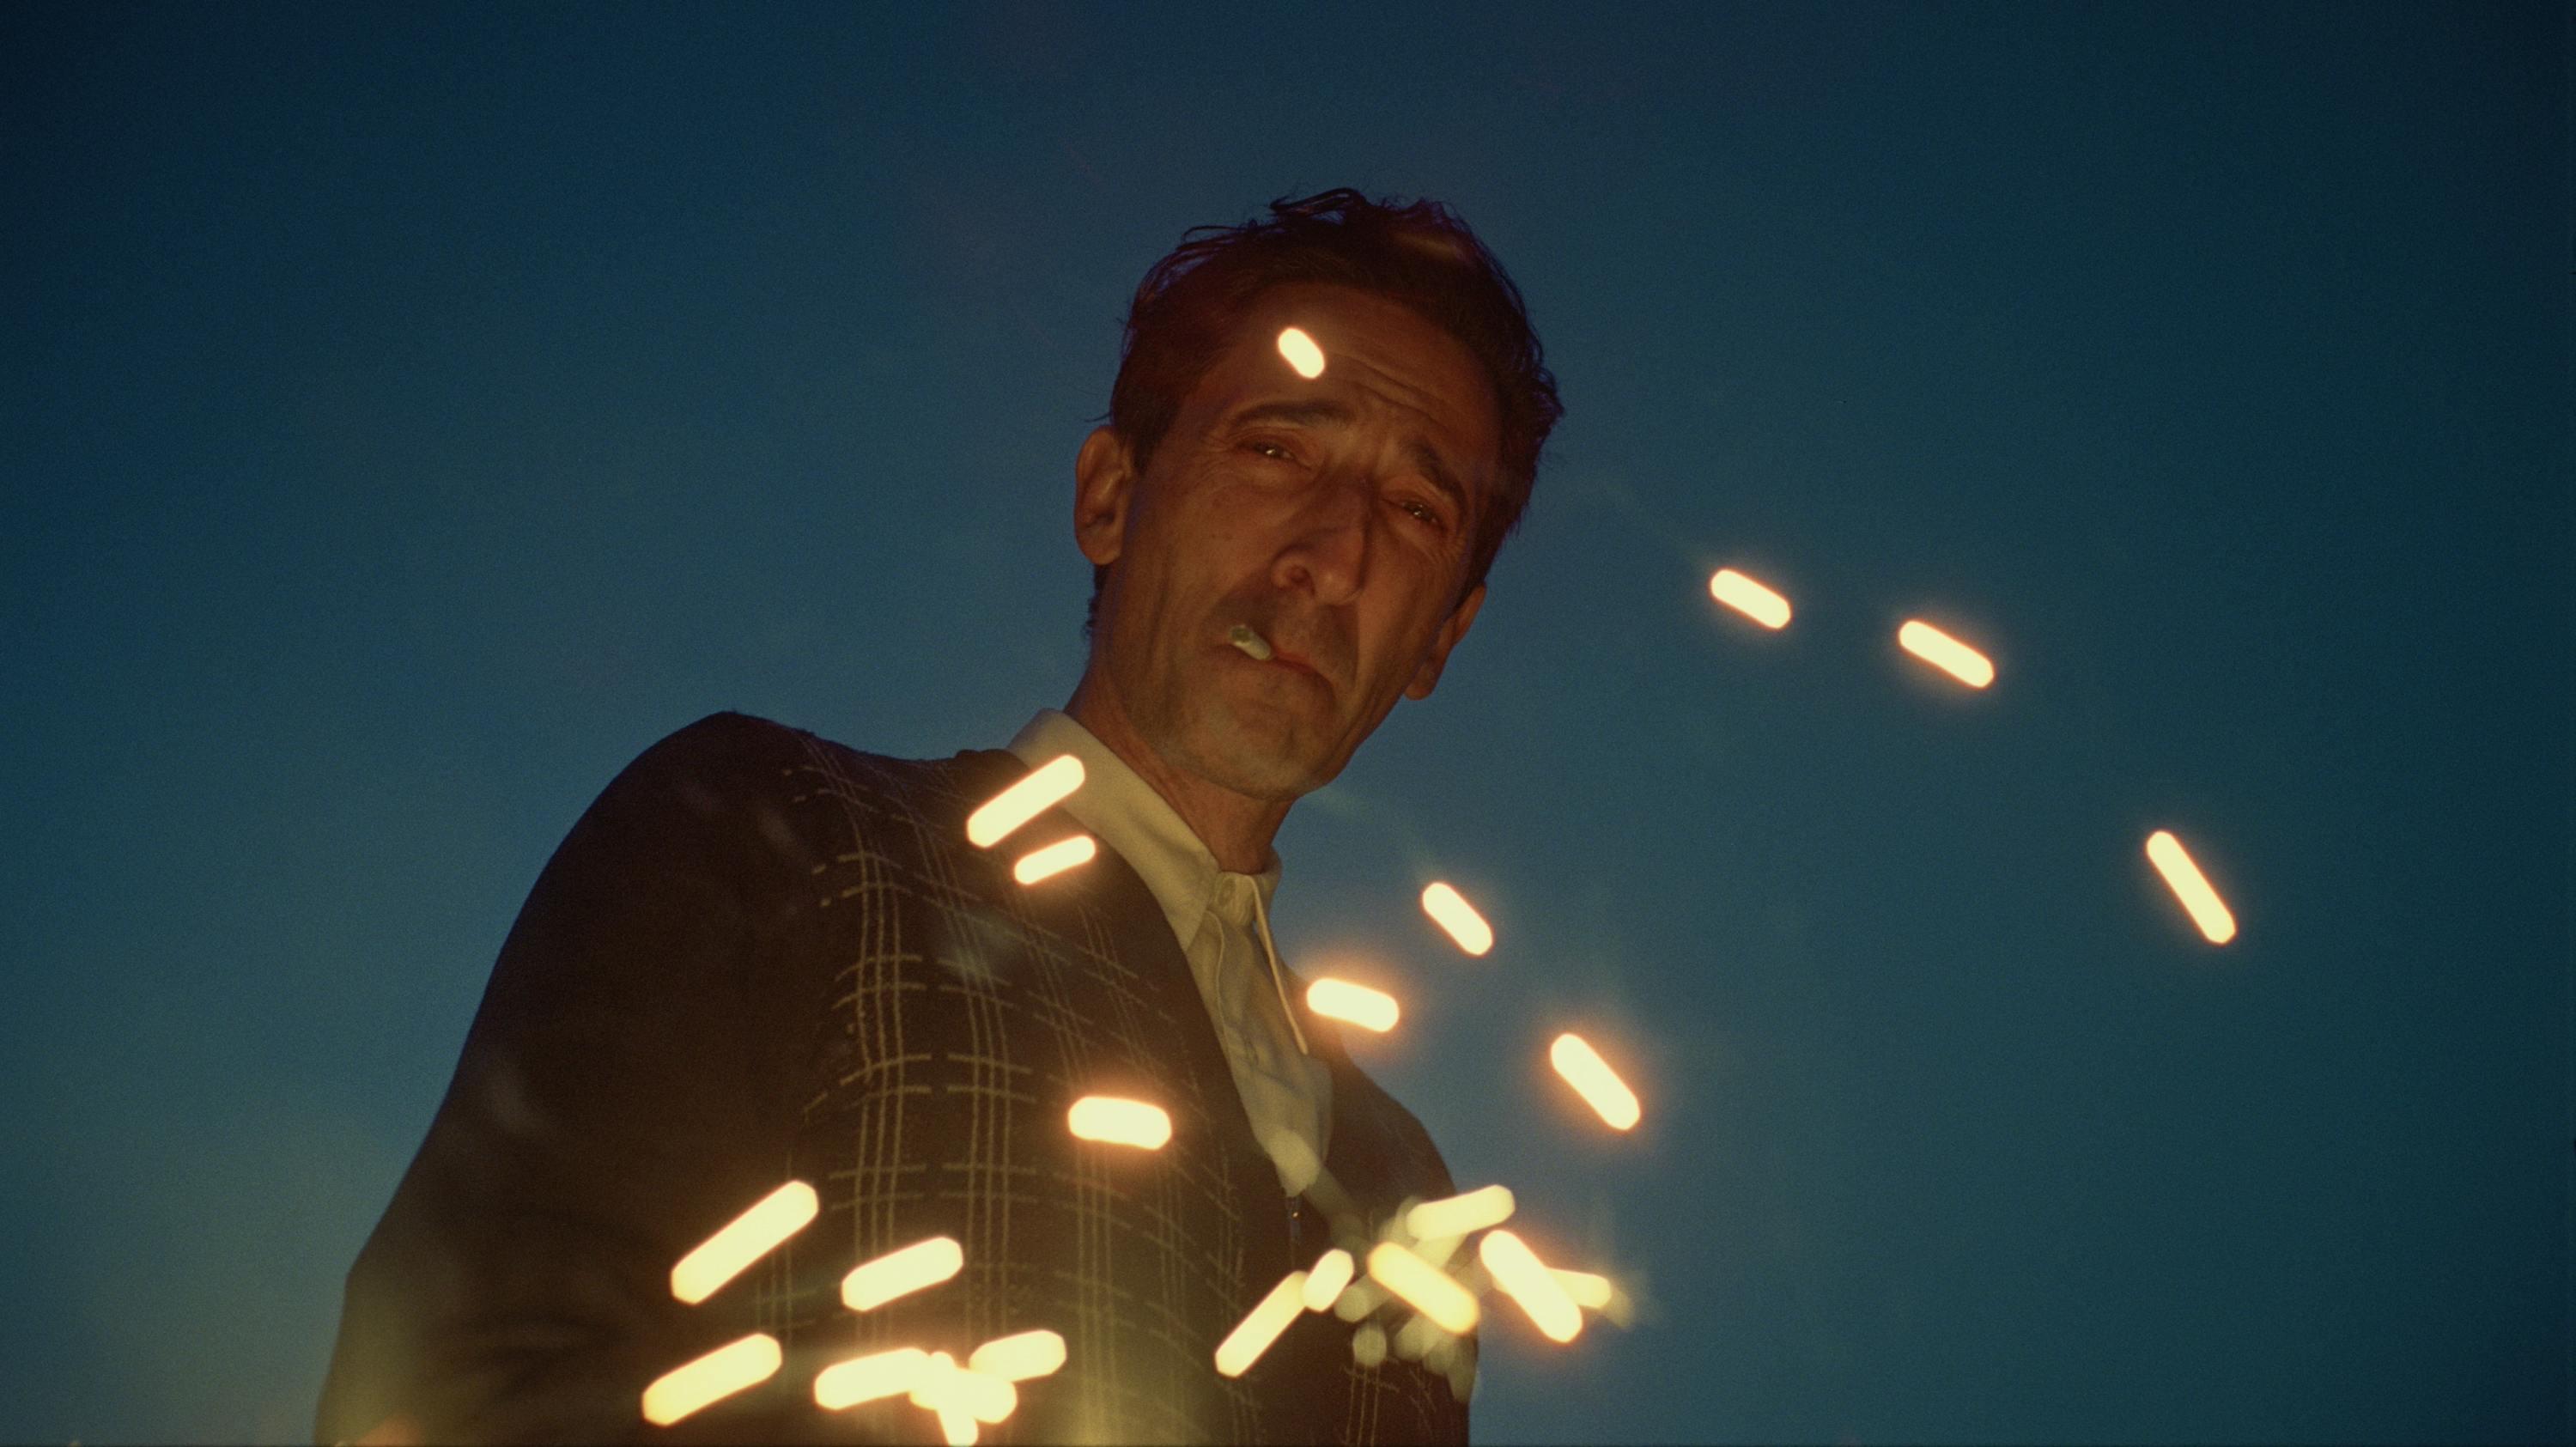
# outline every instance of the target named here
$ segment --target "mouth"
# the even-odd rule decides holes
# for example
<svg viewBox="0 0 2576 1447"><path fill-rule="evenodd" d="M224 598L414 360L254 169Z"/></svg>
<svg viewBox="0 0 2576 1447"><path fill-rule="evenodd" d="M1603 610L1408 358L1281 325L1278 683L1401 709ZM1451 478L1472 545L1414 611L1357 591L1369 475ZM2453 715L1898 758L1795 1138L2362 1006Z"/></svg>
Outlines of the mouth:
<svg viewBox="0 0 2576 1447"><path fill-rule="evenodd" d="M1238 626L1226 647L1230 651L1239 652L1252 666L1266 670L1282 669L1301 674L1329 687L1321 672L1302 654L1269 642L1248 628Z"/></svg>

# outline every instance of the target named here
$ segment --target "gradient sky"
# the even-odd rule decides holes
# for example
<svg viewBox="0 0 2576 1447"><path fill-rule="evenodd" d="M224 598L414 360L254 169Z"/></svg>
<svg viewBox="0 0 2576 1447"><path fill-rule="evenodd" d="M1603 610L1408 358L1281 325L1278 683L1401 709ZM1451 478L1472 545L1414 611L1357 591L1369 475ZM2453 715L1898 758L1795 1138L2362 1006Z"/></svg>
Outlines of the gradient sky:
<svg viewBox="0 0 2576 1447"><path fill-rule="evenodd" d="M0 12L6 527L0 529L0 942L12 998L0 1015L0 1439L291 1439L307 1431L347 1268L431 1117L503 933L553 845L620 765L672 728L733 707L896 756L995 746L1077 679L1088 572L1069 536L1073 452L1107 397L1127 295L1182 231L1336 184L1457 206L1521 283L1568 403L1526 523L1436 698L1407 706L1282 832L1281 942L1295 965L1356 959L1406 990L1407 1024L1361 1057L1430 1126L1462 1183L1512 1183L1534 1239L1633 1281L1645 1313L1555 1350L1506 1320L1487 1331L1479 1440L2515 1441L2570 1435L2572 879L2570 20L2567 6L1343 7L764 7L10 6ZM1544 1042L1570 1025L1629 1062L1649 1112L1632 1139L1586 1128L1544 1071ZM2151 829L2180 832L2236 905L2244 932L2221 950L2194 934L2140 853ZM1972 694L1906 660L1893 631L1919 613L1987 646L2001 678ZM1486 904L1502 943L1480 963L1445 948L1412 903L1435 875ZM1731 563L1790 593L1798 621L1771 636L1715 609L1705 579Z"/></svg>

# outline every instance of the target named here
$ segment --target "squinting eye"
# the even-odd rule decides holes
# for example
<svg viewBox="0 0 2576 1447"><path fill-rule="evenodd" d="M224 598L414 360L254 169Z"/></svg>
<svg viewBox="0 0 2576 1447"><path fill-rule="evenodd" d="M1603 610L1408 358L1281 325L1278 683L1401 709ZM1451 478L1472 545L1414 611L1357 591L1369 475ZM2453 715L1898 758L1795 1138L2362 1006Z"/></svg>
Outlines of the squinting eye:
<svg viewBox="0 0 2576 1447"><path fill-rule="evenodd" d="M1436 526L1441 525L1442 520L1437 510L1426 503L1409 500L1399 505L1423 522Z"/></svg>
<svg viewBox="0 0 2576 1447"><path fill-rule="evenodd" d="M1247 449L1266 456L1275 455L1275 460L1294 461L1293 457L1283 445L1274 442L1256 441L1246 444Z"/></svg>

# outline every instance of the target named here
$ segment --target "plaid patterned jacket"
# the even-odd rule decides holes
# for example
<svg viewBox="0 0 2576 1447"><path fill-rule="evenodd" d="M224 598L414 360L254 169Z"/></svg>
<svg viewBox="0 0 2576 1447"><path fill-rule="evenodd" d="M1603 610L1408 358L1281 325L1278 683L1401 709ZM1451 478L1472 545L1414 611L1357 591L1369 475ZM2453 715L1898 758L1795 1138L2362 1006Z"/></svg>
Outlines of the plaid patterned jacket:
<svg viewBox="0 0 2576 1447"><path fill-rule="evenodd" d="M1465 1441L1468 1408L1447 1379L1399 1356L1360 1366L1351 1323L1306 1313L1248 1373L1230 1381L1213 1371L1213 1348L1281 1277L1335 1242L1358 1247L1405 1199L1449 1193L1449 1175L1421 1125L1351 1064L1329 1022L1300 1016L1334 1083L1328 1180L1293 1212L1249 1127L1185 957L1145 885L1114 852L1030 888L1010 880L1011 858L1079 827L1051 812L990 852L965 842L964 816L1025 771L999 750L910 762L863 754L766 721L720 713L667 737L623 771L578 822L542 873L501 952L445 1101L354 1269L316 1428L321 1441L348 1440L398 1412L431 1440L941 1440L934 1417L898 1398L830 1413L813 1405L812 1378L829 1362L905 1344L966 1356L980 1341L1049 1328L1068 1345L1062 1370L1022 1384L1019 1410L984 1441ZM673 1299L671 1264L752 1203L792 1178L820 1193L821 1217L699 1306ZM786 1365L767 1382L664 1430L642 1423L640 1389L667 1369L756 1330L782 1342ZM841 1306L839 1280L854 1264L937 1234L961 1242L965 1267L952 1280L861 1314ZM1078 1140L1066 1129L1067 1106L1093 1092L1153 1100L1171 1115L1174 1135L1158 1153Z"/></svg>

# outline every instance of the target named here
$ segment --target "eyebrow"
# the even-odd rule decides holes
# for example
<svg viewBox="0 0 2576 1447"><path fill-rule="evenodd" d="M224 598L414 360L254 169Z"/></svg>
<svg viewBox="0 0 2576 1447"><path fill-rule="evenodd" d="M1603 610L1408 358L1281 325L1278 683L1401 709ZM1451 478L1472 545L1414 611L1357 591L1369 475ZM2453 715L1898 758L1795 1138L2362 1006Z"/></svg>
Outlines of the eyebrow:
<svg viewBox="0 0 2576 1447"><path fill-rule="evenodd" d="M1238 411L1226 421L1228 431L1264 422L1286 423L1291 425L1348 427L1354 424L1355 414L1342 403L1321 398L1253 404ZM1448 495L1463 517L1470 513L1467 490L1427 441L1417 435L1406 439L1407 456L1435 486Z"/></svg>

